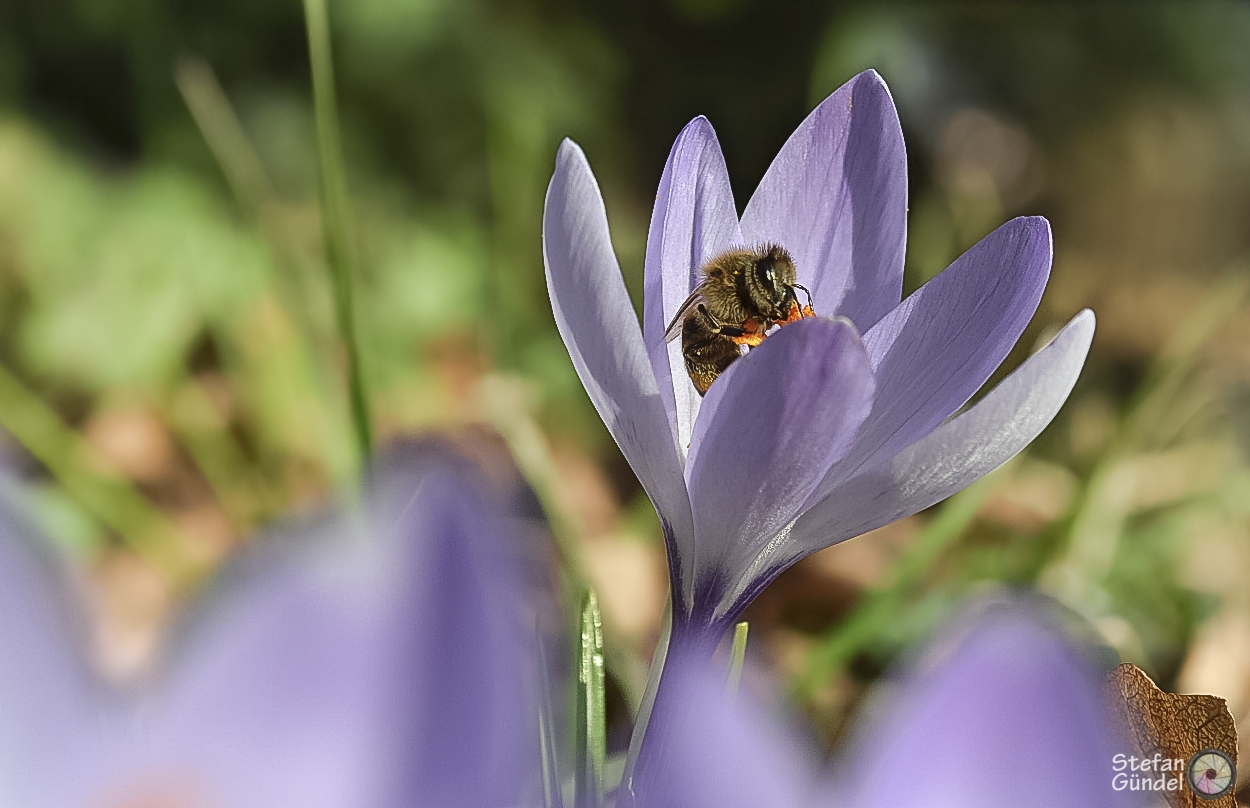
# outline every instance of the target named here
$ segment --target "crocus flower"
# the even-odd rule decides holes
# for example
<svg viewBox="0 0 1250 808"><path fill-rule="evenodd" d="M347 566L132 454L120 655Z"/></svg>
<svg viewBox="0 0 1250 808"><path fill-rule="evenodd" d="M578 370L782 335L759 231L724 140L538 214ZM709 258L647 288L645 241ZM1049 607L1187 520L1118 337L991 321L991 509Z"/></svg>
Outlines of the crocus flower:
<svg viewBox="0 0 1250 808"><path fill-rule="evenodd" d="M557 325L585 389L659 513L667 547L673 608L673 641L712 647L764 585L804 556L926 508L972 483L1020 451L1049 423L1072 389L1092 339L1094 315L1082 311L1054 339L969 410L955 415L1002 362L1034 313L1050 272L1050 225L1042 218L1018 218L997 229L901 304L906 208L905 152L898 118L888 91L876 72L859 74L820 104L783 146L739 218L720 149L710 123L698 117L681 132L664 167L648 234L642 324L637 321L614 255L601 194L580 147L566 139L559 149L544 212L543 246L548 287ZM776 243L788 250L820 316L783 327L731 366L701 399L683 369L680 341L664 342L665 327L695 286L701 265L728 248Z"/></svg>
<svg viewBox="0 0 1250 808"><path fill-rule="evenodd" d="M462 480L434 472L380 479L361 509L315 531L259 541L201 603L158 685L127 696L111 691L88 673L65 618L67 604L14 511L13 485L6 481L0 518L0 780L0 801L3 805L214 808L221 806L523 806L537 773L536 729L530 727L523 637L533 636L534 623L525 619L517 578L488 509Z"/></svg>
<svg viewBox="0 0 1250 808"><path fill-rule="evenodd" d="M797 739L745 698L727 699L723 671L717 676L698 663L675 668L679 708L656 718L668 742L656 768L638 772L639 808L804 808L882 808L907 804L935 808L1055 808L1124 808L1133 795L1114 789L1114 757L1119 739L1101 687L1101 678L1085 652L1042 616L1037 603L996 602L971 621L962 621L929 649L902 677L884 687L833 776L817 777L812 756Z"/></svg>

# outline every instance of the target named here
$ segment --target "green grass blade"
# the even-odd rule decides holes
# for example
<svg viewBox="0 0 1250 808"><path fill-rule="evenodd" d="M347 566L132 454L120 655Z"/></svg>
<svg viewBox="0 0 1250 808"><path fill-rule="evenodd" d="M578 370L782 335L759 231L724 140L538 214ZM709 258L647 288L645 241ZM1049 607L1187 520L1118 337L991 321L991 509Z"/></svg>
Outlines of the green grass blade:
<svg viewBox="0 0 1250 808"><path fill-rule="evenodd" d="M579 808L596 808L602 804L604 788L604 768L606 753L606 719L605 674L601 614L593 591L587 590L583 597L580 610L575 717L575 805Z"/></svg>
<svg viewBox="0 0 1250 808"><path fill-rule="evenodd" d="M175 66L175 80L187 106L241 206L252 216L268 247L275 272L272 279L282 311L288 316L300 342L292 350L292 359L299 365L292 379L316 402L309 405L316 413L318 439L326 468L337 483L347 485L354 483L357 436L349 400L340 400L341 388L328 375L338 364L341 338L335 333L327 333L310 313L319 307L321 291L310 284L314 269L293 236L289 222L290 213L278 197L263 164L227 96L209 65L199 58L182 57ZM219 323L213 326L214 337L224 351L236 354L229 370L239 372L238 351L229 349L236 334Z"/></svg>
<svg viewBox="0 0 1250 808"><path fill-rule="evenodd" d="M1076 500L1064 549L1039 576L1043 588L1072 605L1094 597L1111 570L1119 549L1125 523L1132 514L1132 501L1137 482L1122 461L1132 454L1163 446L1185 427L1177 422L1176 410L1200 361L1202 348L1240 310L1250 291L1244 264L1234 265L1183 320L1152 361L1129 404L1120 429L1103 452Z"/></svg>
<svg viewBox="0 0 1250 808"><path fill-rule="evenodd" d="M739 688L745 657L749 626L748 622L742 620L735 627L731 649L727 683L727 691L731 696L736 695Z"/></svg>
<svg viewBox="0 0 1250 808"><path fill-rule="evenodd" d="M209 65L201 59L193 57L182 57L175 66L175 82L202 135L224 173L236 197L246 206L256 212L263 210L273 200L274 194L271 183L257 154Z"/></svg>
<svg viewBox="0 0 1250 808"><path fill-rule="evenodd" d="M362 460L367 462L371 456L373 442L368 400L363 375L355 317L352 288L354 246L350 225L350 217L335 95L328 18L325 0L304 0L312 76L322 195L322 225L328 266L331 274L337 320L346 353L349 395L354 426Z"/></svg>
<svg viewBox="0 0 1250 808"><path fill-rule="evenodd" d="M0 365L0 425L47 468L60 485L94 517L117 533L129 547L180 586L192 588L205 571L179 548L186 545L173 521L121 476L103 476L90 470L93 464L92 449L81 436L71 429L9 370Z"/></svg>
<svg viewBox="0 0 1250 808"><path fill-rule="evenodd" d="M1201 351L1221 328L1240 311L1250 291L1250 279L1246 274L1246 265L1238 263L1231 268L1203 297L1166 341L1150 364L1141 383L1130 401L1124 424L1114 444L1105 455L1113 460L1121 454L1152 442L1151 433L1159 430L1161 423L1166 423L1168 413L1201 358Z"/></svg>

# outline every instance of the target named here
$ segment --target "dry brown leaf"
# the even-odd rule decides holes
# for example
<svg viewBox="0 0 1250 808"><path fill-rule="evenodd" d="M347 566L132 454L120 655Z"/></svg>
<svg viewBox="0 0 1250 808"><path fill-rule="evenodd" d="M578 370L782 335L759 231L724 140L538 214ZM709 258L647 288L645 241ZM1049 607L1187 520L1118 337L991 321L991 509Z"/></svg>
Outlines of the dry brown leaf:
<svg viewBox="0 0 1250 808"><path fill-rule="evenodd" d="M1238 808L1233 791L1236 779L1237 736L1233 718L1224 699L1214 696L1164 693L1141 669L1129 663L1122 663L1108 677L1109 700L1115 713L1143 758L1152 758L1157 752L1166 760L1186 760L1185 772L1186 786L1178 790L1161 792L1172 808ZM1199 797L1189 785L1196 755L1207 750L1219 750L1232 762L1234 769L1228 793L1217 798Z"/></svg>

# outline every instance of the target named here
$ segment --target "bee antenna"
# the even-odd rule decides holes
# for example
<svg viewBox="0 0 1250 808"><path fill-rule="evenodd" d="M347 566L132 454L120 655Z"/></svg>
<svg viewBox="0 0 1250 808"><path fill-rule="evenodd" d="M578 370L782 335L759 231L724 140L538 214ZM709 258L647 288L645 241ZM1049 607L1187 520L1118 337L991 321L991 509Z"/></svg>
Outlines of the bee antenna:
<svg viewBox="0 0 1250 808"><path fill-rule="evenodd" d="M791 284L795 288L800 289L806 294L807 298L808 306L811 307L812 305L812 299L811 292L805 287L799 284Z"/></svg>

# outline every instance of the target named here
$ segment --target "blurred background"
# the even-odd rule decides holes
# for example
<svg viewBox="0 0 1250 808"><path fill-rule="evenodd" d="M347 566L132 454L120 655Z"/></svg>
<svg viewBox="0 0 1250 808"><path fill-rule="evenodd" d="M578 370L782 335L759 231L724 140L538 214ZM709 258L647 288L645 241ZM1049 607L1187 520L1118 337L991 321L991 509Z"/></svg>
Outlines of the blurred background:
<svg viewBox="0 0 1250 808"><path fill-rule="evenodd" d="M1218 694L1250 726L1250 300L1250 3L1205 1L1117 4L762 2L755 0L354 0L329 4L353 237L361 357L378 443L434 429L502 479L522 475L545 505L569 581L590 581L603 603L617 747L657 635L667 585L656 516L583 392L550 317L540 253L541 204L560 137L583 145L605 193L616 248L637 306L649 210L670 143L688 119L704 113L718 130L740 209L786 137L818 101L861 69L876 67L894 92L909 150L910 215L905 291L913 290L1008 217L1041 213L1054 225L1055 271L1037 316L998 379L1084 306L1096 310L1099 327L1084 375L1059 418L1025 455L972 489L925 513L816 555L786 574L752 607L750 657L787 687L831 744L866 685L971 590L1036 585L1091 622L1103 640L1170 690ZM0 6L0 413L5 461L24 473L32 515L81 570L97 614L92 637L101 670L122 680L145 668L168 622L245 537L284 514L315 508L351 482L358 467L319 215L317 146L303 8L296 0L9 0Z"/></svg>

